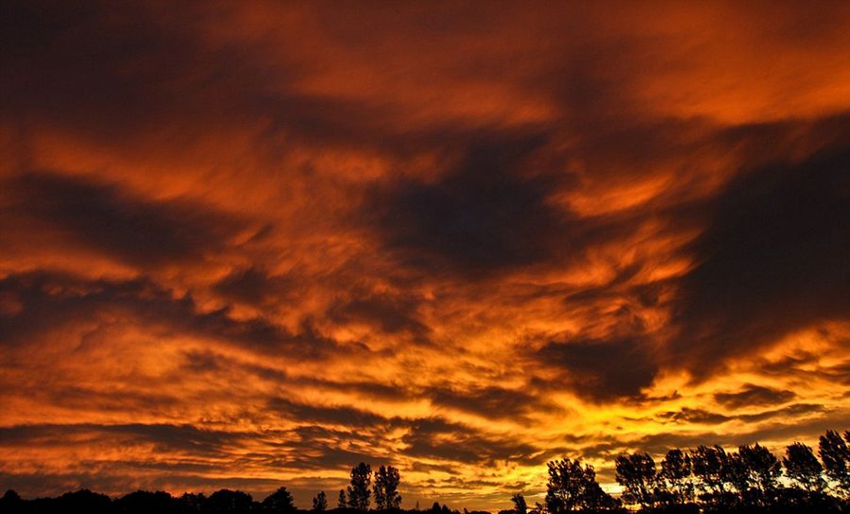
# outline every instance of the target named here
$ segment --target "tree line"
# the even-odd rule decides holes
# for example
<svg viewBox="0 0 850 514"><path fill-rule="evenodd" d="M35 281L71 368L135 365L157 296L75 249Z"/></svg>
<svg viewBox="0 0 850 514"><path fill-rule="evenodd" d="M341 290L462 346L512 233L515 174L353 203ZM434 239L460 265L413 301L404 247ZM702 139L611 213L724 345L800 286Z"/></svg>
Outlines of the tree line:
<svg viewBox="0 0 850 514"><path fill-rule="evenodd" d="M837 432L829 430L819 438L818 457L812 448L797 441L785 448L784 455L780 458L758 443L738 447L736 451L728 451L719 445L698 447L690 450L670 449L658 464L649 453L641 452L617 456L614 462L617 482L624 488L618 499L604 491L597 481L594 468L578 459L562 459L549 462L547 492L544 502L529 510L522 494L512 496L515 514L563 514L573 512L609 512L624 511L626 506L646 512L671 513L722 512L786 512L815 513L850 512L850 430L841 435Z"/></svg>
<svg viewBox="0 0 850 514"><path fill-rule="evenodd" d="M176 498L166 492L137 491L114 500L108 496L85 489L53 498L42 498L24 501L14 490L8 490L0 500L0 514L208 514L295 514L306 511L296 508L291 494L286 487L281 487L260 502L255 501L250 494L236 490L222 489L209 495L188 493ZM370 465L361 462L351 470L349 487L340 491L336 511L342 514L354 514L369 511L374 498L376 511L400 511L402 498L398 491L400 476L398 469L392 466L380 466L373 475ZM325 491L320 491L312 500L312 513L320 513L328 510L328 500Z"/></svg>

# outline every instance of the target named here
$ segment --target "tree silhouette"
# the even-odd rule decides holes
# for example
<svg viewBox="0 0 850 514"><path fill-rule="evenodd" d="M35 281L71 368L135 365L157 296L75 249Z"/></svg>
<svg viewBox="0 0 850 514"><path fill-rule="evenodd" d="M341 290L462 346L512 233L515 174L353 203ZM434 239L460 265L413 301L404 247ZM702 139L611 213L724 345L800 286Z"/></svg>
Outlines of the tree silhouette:
<svg viewBox="0 0 850 514"><path fill-rule="evenodd" d="M373 488L377 510L399 509L402 498L398 492L398 488L400 481L400 475L396 467L390 466L387 467L381 466L375 474L375 483Z"/></svg>
<svg viewBox="0 0 850 514"><path fill-rule="evenodd" d="M372 472L369 465L361 462L351 470L350 477L350 484L347 489L348 497L348 504L351 508L362 511L368 511L370 504L370 496L371 494L370 487Z"/></svg>
<svg viewBox="0 0 850 514"><path fill-rule="evenodd" d="M595 479L595 472L594 478L587 483L584 493L580 503L582 509L592 511L604 511L620 509L622 505L621 501L613 497L602 489L598 482Z"/></svg>
<svg viewBox="0 0 850 514"><path fill-rule="evenodd" d="M692 481L690 479L692 475L692 466L690 456L685 452L679 449L672 449L667 452L661 464L661 476L669 485L670 497L673 503L680 504L693 501L694 497L694 490Z"/></svg>
<svg viewBox="0 0 850 514"><path fill-rule="evenodd" d="M0 512L11 514L20 514L24 512L24 502L20 496L16 491L9 489L6 492L0 500Z"/></svg>
<svg viewBox="0 0 850 514"><path fill-rule="evenodd" d="M724 469L727 465L728 458L724 449L719 446L709 447L702 445L691 451L692 472L698 480L698 486L702 493L701 497L709 503L716 503L721 497L725 491L723 476Z"/></svg>
<svg viewBox="0 0 850 514"><path fill-rule="evenodd" d="M558 461L551 461L547 463L549 477L545 502L546 511L550 514L559 514L576 510L582 508L589 509L608 508L601 505L615 505L615 500L603 491L596 480L595 470L589 465L583 465L579 459L571 460L566 458Z"/></svg>
<svg viewBox="0 0 850 514"><path fill-rule="evenodd" d="M512 495L511 499L514 506L513 510L515 514L527 514L527 504L525 499L523 495L519 493L516 493Z"/></svg>
<svg viewBox="0 0 850 514"><path fill-rule="evenodd" d="M770 503L775 499L778 485L778 480L781 475L781 465L777 458L766 448L757 443L751 446L745 445L740 447L738 452L751 482L755 485L758 503Z"/></svg>
<svg viewBox="0 0 850 514"><path fill-rule="evenodd" d="M617 482L625 488L623 495L624 502L638 504L645 508L650 508L654 506L658 484L655 462L648 453L636 453L629 455L622 455L615 458L616 476Z"/></svg>
<svg viewBox="0 0 850 514"><path fill-rule="evenodd" d="M59 499L62 510L70 512L83 512L95 514L109 512L111 505L111 500L108 496L98 493L93 492L88 489L83 489L75 492L63 494Z"/></svg>
<svg viewBox="0 0 850 514"><path fill-rule="evenodd" d="M327 500L326 495L324 491L320 491L317 496L313 498L312 505L312 511L322 512L327 510Z"/></svg>
<svg viewBox="0 0 850 514"><path fill-rule="evenodd" d="M140 490L126 495L114 501L114 506L116 510L122 514L148 514L154 512L161 514L175 512L180 502L174 499L169 493L161 491L152 492Z"/></svg>
<svg viewBox="0 0 850 514"><path fill-rule="evenodd" d="M722 464L720 476L723 487L723 493L715 498L718 504L722 505L729 508L741 503L746 504L754 504L758 503L757 492L754 488L755 484L755 477L751 474L747 463L739 453L732 452L726 453ZM737 490L737 495L733 492Z"/></svg>
<svg viewBox="0 0 850 514"><path fill-rule="evenodd" d="M212 493L205 504L204 511L213 514L242 514L250 512L253 510L254 503L250 495L241 491L235 491L223 489Z"/></svg>
<svg viewBox="0 0 850 514"><path fill-rule="evenodd" d="M786 447L786 455L783 459L783 464L787 476L800 487L809 492L820 492L825 488L826 484L823 478L823 467L814 454L812 448L800 442L796 442Z"/></svg>
<svg viewBox="0 0 850 514"><path fill-rule="evenodd" d="M846 496L850 491L850 452L846 443L836 431L828 430L819 440L819 454L827 475L842 492Z"/></svg>
<svg viewBox="0 0 850 514"><path fill-rule="evenodd" d="M292 495L288 491L286 487L281 487L262 501L261 508L263 513L283 514L287 513L291 513L296 511Z"/></svg>
<svg viewBox="0 0 850 514"><path fill-rule="evenodd" d="M347 506L346 495L344 489L339 491L337 508L342 509L346 508Z"/></svg>
<svg viewBox="0 0 850 514"><path fill-rule="evenodd" d="M180 503L185 511L192 513L192 512L196 513L204 511L207 501L207 499L203 493L198 494L188 493L184 493L180 499Z"/></svg>

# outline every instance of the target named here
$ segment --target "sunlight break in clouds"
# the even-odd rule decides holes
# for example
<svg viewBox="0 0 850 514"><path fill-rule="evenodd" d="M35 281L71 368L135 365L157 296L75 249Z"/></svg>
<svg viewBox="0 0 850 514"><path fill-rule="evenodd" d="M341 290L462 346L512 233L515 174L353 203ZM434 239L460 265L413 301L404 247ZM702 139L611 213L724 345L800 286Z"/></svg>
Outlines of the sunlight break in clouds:
<svg viewBox="0 0 850 514"><path fill-rule="evenodd" d="M636 448L659 454L674 445L764 443L772 448L850 425L850 269L850 7L841 3L598 3L559 4L188 2L147 3L12 1L0 8L0 393L0 484L30 497L86 487L112 494L159 487L173 493L238 487L261 497L285 483L303 508L319 489L333 493L347 483L350 467L360 461L399 467L405 506L437 500L471 508L504 509L514 491L539 501L548 459L580 456L595 465L606 488L613 484L612 456Z"/></svg>

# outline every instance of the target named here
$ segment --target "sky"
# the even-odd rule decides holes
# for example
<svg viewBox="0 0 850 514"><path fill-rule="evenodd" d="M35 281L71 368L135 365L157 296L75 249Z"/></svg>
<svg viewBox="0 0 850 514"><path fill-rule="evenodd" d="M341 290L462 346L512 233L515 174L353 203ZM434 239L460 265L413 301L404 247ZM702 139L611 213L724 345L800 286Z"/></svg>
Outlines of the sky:
<svg viewBox="0 0 850 514"><path fill-rule="evenodd" d="M173 492L240 488L260 498L284 484L303 508L322 489L334 504L353 464L398 466L406 508L439 500L457 508L507 508L515 491L541 502L549 459L578 457L595 466L605 488L611 490L613 457L623 452L760 442L777 452L795 439L812 444L825 429L850 429L850 4L844 2L303 2L251 1L55 2L10 0L0 6L0 477L0 485L32 498L86 487L116 496L140 488Z"/></svg>

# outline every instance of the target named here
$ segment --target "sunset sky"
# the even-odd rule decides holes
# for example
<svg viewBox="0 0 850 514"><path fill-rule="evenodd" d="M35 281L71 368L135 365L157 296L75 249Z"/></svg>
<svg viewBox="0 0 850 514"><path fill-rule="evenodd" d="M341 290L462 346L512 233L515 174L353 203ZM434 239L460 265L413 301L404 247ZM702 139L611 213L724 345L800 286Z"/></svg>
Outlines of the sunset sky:
<svg viewBox="0 0 850 514"><path fill-rule="evenodd" d="M506 509L515 491L541 502L548 459L579 456L595 466L605 489L613 490L613 457L624 451L760 442L777 452L794 439L812 444L825 429L850 429L850 2L302 2L254 1L52 2L13 0L0 5L0 482L29 498L88 487L114 496L141 488L175 493L239 487L259 499L284 484L303 508L323 489L333 505L354 463L392 464L401 470L404 508L437 500L458 508Z"/></svg>

